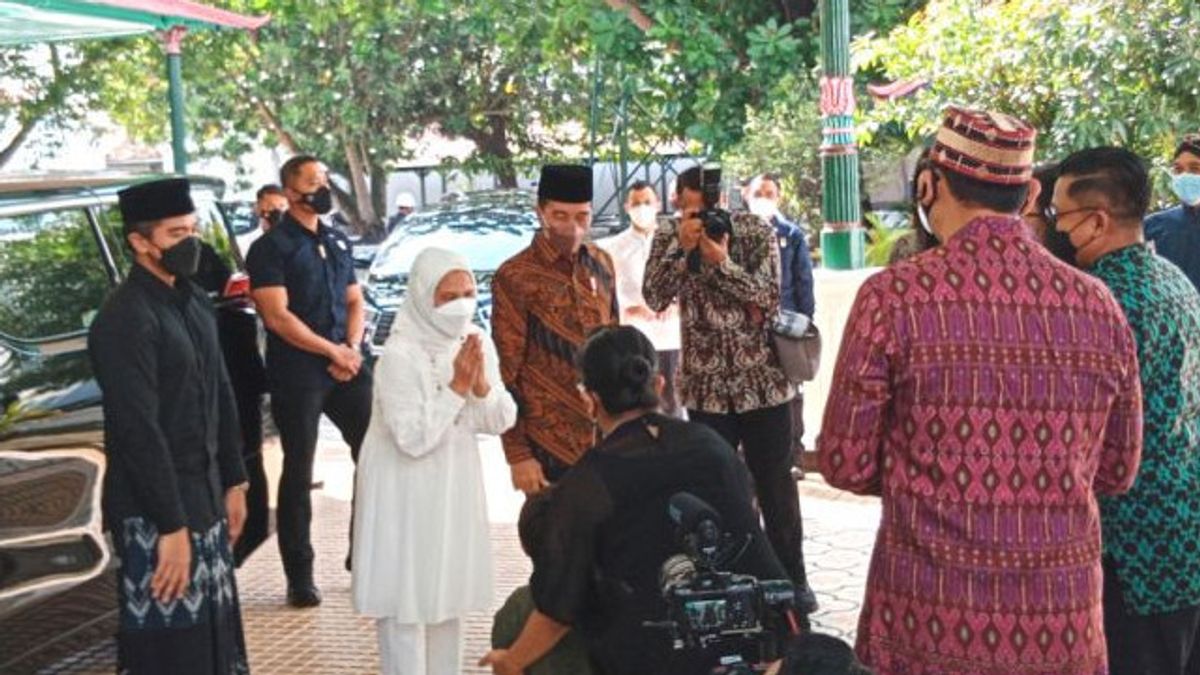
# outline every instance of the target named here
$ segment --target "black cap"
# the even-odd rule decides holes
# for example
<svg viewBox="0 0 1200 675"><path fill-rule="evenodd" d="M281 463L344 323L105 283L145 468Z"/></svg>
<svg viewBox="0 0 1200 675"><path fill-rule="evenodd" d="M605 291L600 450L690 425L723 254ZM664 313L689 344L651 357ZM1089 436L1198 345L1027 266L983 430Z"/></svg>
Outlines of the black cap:
<svg viewBox="0 0 1200 675"><path fill-rule="evenodd" d="M170 178L137 184L118 192L119 205L124 225L124 229L128 234L137 223L152 222L176 216L190 214L196 210L190 195L190 182L184 178Z"/></svg>
<svg viewBox="0 0 1200 675"><path fill-rule="evenodd" d="M542 166L538 189L537 199L570 203L591 203L593 196L592 168L582 165L570 165L552 164Z"/></svg>

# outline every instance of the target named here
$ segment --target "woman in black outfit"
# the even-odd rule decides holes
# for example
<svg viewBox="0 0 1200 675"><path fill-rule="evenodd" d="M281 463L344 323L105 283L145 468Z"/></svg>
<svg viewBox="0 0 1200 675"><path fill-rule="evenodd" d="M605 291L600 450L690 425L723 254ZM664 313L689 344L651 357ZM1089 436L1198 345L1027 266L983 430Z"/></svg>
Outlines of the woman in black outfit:
<svg viewBox="0 0 1200 675"><path fill-rule="evenodd" d="M483 661L499 673L520 673L544 655L569 629L581 634L599 671L607 675L640 674L703 674L716 665L715 655L673 652L668 632L643 626L646 621L662 621L667 616L659 575L665 560L682 552L667 506L672 495L685 490L708 503L721 516L723 529L749 544L728 570L765 579L787 579L787 575L767 541L752 507L749 477L727 443L708 427L667 417L657 412L663 381L658 374L655 348L637 329L625 326L600 329L583 345L578 361L584 395L592 404L602 440L560 480L546 508L543 543L533 556L532 595L536 609L511 648L492 652Z"/></svg>

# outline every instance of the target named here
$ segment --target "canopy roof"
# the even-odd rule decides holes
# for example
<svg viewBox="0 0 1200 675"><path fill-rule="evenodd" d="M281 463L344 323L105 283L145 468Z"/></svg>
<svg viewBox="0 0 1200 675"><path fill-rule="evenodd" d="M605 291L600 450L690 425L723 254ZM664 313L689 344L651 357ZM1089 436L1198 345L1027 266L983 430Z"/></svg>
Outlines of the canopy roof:
<svg viewBox="0 0 1200 675"><path fill-rule="evenodd" d="M265 24L270 18L247 16L186 0L0 0L0 45L8 45L132 35L167 29L173 26L181 26L191 29L229 28L245 30L256 30Z"/></svg>

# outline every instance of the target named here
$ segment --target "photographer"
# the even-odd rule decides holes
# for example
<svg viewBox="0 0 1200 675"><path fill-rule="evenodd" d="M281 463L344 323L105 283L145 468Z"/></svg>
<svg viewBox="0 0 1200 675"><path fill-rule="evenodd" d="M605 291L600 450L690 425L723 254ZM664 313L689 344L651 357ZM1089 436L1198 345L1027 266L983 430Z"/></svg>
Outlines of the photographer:
<svg viewBox="0 0 1200 675"><path fill-rule="evenodd" d="M768 333L768 322L774 318L780 305L780 254L774 230L766 221L750 213L729 213L715 209L720 192L719 173L696 166L684 171L676 181L676 197L682 216L658 228L646 268L644 294L650 309L661 312L678 298L681 314L682 352L679 390L690 419L712 428L734 448L741 447L752 477L770 542L797 588L798 610L806 616L816 609L816 599L807 583L802 548L803 532L797 487L790 471L793 465L791 402L796 392L781 368Z"/></svg>
<svg viewBox="0 0 1200 675"><path fill-rule="evenodd" d="M542 545L533 555L534 570L530 583L535 609L512 647L491 652L481 661L498 673L519 673L544 656L569 629L580 633L599 671L606 674L702 674L716 664L712 655L673 651L668 632L644 626L647 621L660 621L668 614L659 577L664 561L681 552L667 504L676 492L687 491L711 505L722 516L724 530L749 542L742 554L729 565L730 571L779 580L787 575L767 543L753 511L744 470L728 445L706 426L669 418L657 412L663 380L656 373L656 351L648 339L633 327L602 328L584 344L579 358L584 394L592 403L603 440L566 473L549 499Z"/></svg>

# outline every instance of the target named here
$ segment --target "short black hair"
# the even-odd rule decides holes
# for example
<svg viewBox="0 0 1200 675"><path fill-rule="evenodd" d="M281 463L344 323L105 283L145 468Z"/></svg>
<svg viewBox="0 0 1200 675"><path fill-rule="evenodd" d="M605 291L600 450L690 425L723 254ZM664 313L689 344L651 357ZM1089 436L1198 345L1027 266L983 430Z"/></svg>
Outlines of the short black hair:
<svg viewBox="0 0 1200 675"><path fill-rule="evenodd" d="M125 227L125 233L126 237L132 233L136 233L147 239L151 237L154 230L162 221L140 221L129 224Z"/></svg>
<svg viewBox="0 0 1200 675"><path fill-rule="evenodd" d="M319 163L320 160L314 156L305 154L301 154L292 157L285 162L280 170L280 184L285 187L288 187L291 181L300 175L302 168L307 165L313 163Z"/></svg>
<svg viewBox="0 0 1200 675"><path fill-rule="evenodd" d="M1030 184L1012 185L994 184L969 177L956 172L935 167L936 173L944 179L950 190L959 201L1001 213L1018 215L1027 198Z"/></svg>
<svg viewBox="0 0 1200 675"><path fill-rule="evenodd" d="M276 184L266 184L259 188L256 193L256 201L261 200L264 196L271 195L278 195L283 196L284 192L280 186Z"/></svg>
<svg viewBox="0 0 1200 675"><path fill-rule="evenodd" d="M1124 148L1114 147L1098 147L1075 152L1059 165L1059 178L1074 178L1069 190L1072 198L1079 199L1083 195L1093 195L1103 200L1110 207L1115 218L1126 221L1141 221L1149 209L1152 191L1148 169L1144 161L1136 154Z"/></svg>
<svg viewBox="0 0 1200 675"><path fill-rule="evenodd" d="M653 190L654 186L648 181L639 179L630 184L626 192L626 195L640 190L649 189Z"/></svg>
<svg viewBox="0 0 1200 675"><path fill-rule="evenodd" d="M1046 213L1052 203L1054 190L1059 174L1060 165L1056 163L1046 163L1036 167L1033 174L1034 179L1040 183L1041 191L1036 201L1036 207L1039 215Z"/></svg>
<svg viewBox="0 0 1200 675"><path fill-rule="evenodd" d="M532 559L536 559L536 554L542 547L545 537L547 515L549 508L553 486L527 498L520 511L518 522L518 536L519 542L526 556Z"/></svg>
<svg viewBox="0 0 1200 675"><path fill-rule="evenodd" d="M1200 157L1200 134L1189 134L1182 139L1176 149L1173 159L1178 159L1181 154L1188 153Z"/></svg>
<svg viewBox="0 0 1200 675"><path fill-rule="evenodd" d="M676 180L676 195L682 195L684 189L688 189L697 192L702 191L702 165L694 165L679 174Z"/></svg>
<svg viewBox="0 0 1200 675"><path fill-rule="evenodd" d="M919 155L914 167L913 175L909 187L910 192L909 197L911 201L910 226L914 231L914 241L915 245L912 250L913 254L922 252L937 247L939 243L935 236L927 231L920 223L920 218L918 214L918 207L920 203L918 191L919 177L925 170L933 168L930 157L932 150L931 146L926 146Z"/></svg>
<svg viewBox="0 0 1200 675"><path fill-rule="evenodd" d="M770 172L763 172L753 176L747 181L746 185L748 186L753 183L756 179L762 182L770 182L774 184L778 190L782 191L782 184L778 175Z"/></svg>
<svg viewBox="0 0 1200 675"><path fill-rule="evenodd" d="M654 408L660 404L654 385L654 378L658 368L657 353L649 339L633 326L601 327L593 332L580 350L577 363L583 385L590 391L598 395L606 412L615 415L637 409Z"/></svg>

